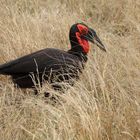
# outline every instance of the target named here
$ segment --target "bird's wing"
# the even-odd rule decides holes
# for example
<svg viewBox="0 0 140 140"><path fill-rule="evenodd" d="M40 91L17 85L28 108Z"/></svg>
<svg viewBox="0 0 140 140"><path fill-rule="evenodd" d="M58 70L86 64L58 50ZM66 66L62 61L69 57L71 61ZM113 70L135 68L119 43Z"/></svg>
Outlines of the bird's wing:
<svg viewBox="0 0 140 140"><path fill-rule="evenodd" d="M73 58L74 56L64 51L59 50L50 48L48 48L43 50L27 55L22 57L4 64L2 65L0 65L0 74L24 74L32 72L38 72L36 71L43 72L45 70L50 70L53 66L55 70L56 69L62 65L66 64L71 65L77 65L77 60L76 62L77 57Z"/></svg>

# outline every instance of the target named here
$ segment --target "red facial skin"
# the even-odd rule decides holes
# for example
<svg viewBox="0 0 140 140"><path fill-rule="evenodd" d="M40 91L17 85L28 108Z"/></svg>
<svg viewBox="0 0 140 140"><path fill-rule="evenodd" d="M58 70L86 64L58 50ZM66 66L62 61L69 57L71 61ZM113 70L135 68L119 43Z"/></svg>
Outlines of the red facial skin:
<svg viewBox="0 0 140 140"><path fill-rule="evenodd" d="M88 28L86 26L79 24L78 23L77 27L79 31L80 32L76 32L76 36L78 41L80 45L83 49L85 53L88 53L89 52L89 48L90 48L89 44L87 40L81 38L81 35L86 35L88 32Z"/></svg>

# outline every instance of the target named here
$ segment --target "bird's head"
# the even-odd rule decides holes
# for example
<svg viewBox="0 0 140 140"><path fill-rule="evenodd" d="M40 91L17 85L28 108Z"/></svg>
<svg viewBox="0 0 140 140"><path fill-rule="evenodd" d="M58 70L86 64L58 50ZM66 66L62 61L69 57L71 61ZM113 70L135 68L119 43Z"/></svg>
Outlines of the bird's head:
<svg viewBox="0 0 140 140"><path fill-rule="evenodd" d="M88 41L92 42L92 43L97 45L100 49L106 52L106 48L105 47L97 35L95 31L96 30L94 30L83 23L79 23L75 24L71 27L70 32L70 38L72 49L78 48L80 44L80 48L81 46L84 53L88 53L89 49L89 46Z"/></svg>

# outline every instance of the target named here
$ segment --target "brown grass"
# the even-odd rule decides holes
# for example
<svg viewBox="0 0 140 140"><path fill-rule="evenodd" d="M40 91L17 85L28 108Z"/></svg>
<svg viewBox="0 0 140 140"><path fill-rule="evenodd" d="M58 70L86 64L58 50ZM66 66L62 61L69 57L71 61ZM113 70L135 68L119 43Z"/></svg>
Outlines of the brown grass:
<svg viewBox="0 0 140 140"><path fill-rule="evenodd" d="M0 140L85 140L140 140L140 0L85 0L66 0L68 1L60 0L0 0L0 64L46 47L52 47L67 50L69 45L68 33L70 26L74 23L84 20L86 24L94 28L107 47L108 51L106 54L93 45L91 45L91 50L89 54L89 60L83 73L80 79L76 84L63 94L54 91L47 85L41 89L39 96L34 96L32 91L24 91L14 88L10 78L4 76L0 76ZM54 104L51 100L44 99L43 94L45 90L52 92L52 94L58 94L60 99L59 103Z"/></svg>

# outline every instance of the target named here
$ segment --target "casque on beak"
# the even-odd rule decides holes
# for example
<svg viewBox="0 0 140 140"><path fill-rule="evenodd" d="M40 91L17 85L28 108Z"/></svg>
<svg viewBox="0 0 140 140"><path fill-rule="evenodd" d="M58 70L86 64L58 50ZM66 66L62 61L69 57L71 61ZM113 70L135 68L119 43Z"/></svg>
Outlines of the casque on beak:
<svg viewBox="0 0 140 140"><path fill-rule="evenodd" d="M105 47L99 38L96 33L93 29L89 28L89 31L88 40L94 44L95 44L102 50L106 52L106 48Z"/></svg>

